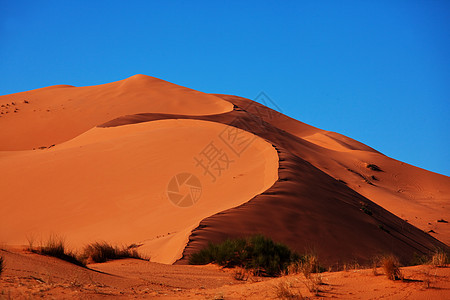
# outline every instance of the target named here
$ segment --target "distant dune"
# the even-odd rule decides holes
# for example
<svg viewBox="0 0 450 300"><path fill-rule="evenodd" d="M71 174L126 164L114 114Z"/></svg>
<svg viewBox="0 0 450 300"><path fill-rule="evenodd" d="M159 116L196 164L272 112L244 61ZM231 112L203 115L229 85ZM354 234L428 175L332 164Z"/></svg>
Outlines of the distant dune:
<svg viewBox="0 0 450 300"><path fill-rule="evenodd" d="M0 243L11 245L26 244L28 239L44 239L51 234L63 235L71 246L78 249L90 242L104 240L114 244L139 245L138 250L155 262L184 264L191 253L206 246L209 241L217 242L227 238L262 233L299 251L315 251L326 265L356 261L367 264L376 255L393 253L407 265L415 256L429 253L438 248L447 248L450 241L450 206L450 178L415 167L388 157L366 145L337 133L322 130L293 119L253 101L235 96L202 93L145 75L136 75L124 80L90 87L55 86L0 97L0 205L3 215L0 219Z"/></svg>

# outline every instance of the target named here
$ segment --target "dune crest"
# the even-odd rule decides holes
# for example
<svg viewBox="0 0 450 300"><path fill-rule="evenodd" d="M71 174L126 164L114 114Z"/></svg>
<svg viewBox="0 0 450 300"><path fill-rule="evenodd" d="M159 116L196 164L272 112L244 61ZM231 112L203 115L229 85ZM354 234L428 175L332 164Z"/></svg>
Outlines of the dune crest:
<svg viewBox="0 0 450 300"><path fill-rule="evenodd" d="M111 128L95 128L67 142L45 150L21 151L12 156L2 156L4 152L0 152L0 167L4 176L0 184L2 192L2 211L12 212L0 218L0 228L9 228L0 232L0 241L9 244L26 244L29 236L44 240L51 234L64 235L72 247L80 248L90 242L101 240L120 245L138 244L140 252L151 257L154 262L171 263L180 258L192 229L204 218L241 204L270 187L278 178L278 157L274 148L268 143L242 130L238 134L253 141L239 158L229 151L218 136L228 127L219 123L195 120L178 120L170 119ZM168 197L168 185L172 178L181 173L189 173L197 177L201 184L201 195L194 205L183 207L175 205ZM230 161L227 167L224 163L220 174L211 166L215 180L196 164L195 158L202 158L201 153L211 144L220 149ZM187 190L180 190L179 194L185 194Z"/></svg>
<svg viewBox="0 0 450 300"><path fill-rule="evenodd" d="M77 87L61 85L8 95L0 96L0 150L29 150L40 147L46 147L66 141L100 124L123 115L148 112L193 115L204 115L221 113L233 110L233 105L223 99L164 81L153 77L142 75L136 75L123 80L97 86Z"/></svg>
<svg viewBox="0 0 450 300"><path fill-rule="evenodd" d="M108 84L86 87L57 86L0 97L0 132L1 208L7 212L0 222L0 242L8 244L25 244L27 235L46 236L51 233L63 234L73 247L79 248L90 242L101 240L114 244L139 244L139 250L151 257L154 262L185 264L190 254L203 248L211 241L218 242L230 237L238 237L262 233L301 252L313 249L327 265L351 261L367 263L376 255L393 252L406 265L417 255L425 255L437 248L448 249L450 230L446 219L450 212L450 178L411 166L388 157L368 146L340 134L319 129L288 117L251 100L235 96L206 94L145 75L136 75L126 79Z"/></svg>

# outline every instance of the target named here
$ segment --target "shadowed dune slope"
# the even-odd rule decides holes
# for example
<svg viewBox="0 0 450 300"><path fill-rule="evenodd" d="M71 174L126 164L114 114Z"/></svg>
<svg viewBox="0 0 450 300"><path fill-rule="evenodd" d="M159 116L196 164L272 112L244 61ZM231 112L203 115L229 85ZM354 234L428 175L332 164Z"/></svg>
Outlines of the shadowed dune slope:
<svg viewBox="0 0 450 300"><path fill-rule="evenodd" d="M394 253L407 265L417 255L427 254L438 248L446 248L450 240L449 223L439 222L450 216L450 178L394 160L355 140L333 132L322 130L295 120L250 100L235 96L206 94L143 75L137 75L124 80L97 86L86 87L56 86L0 97L0 206L6 212L0 220L0 243L25 245L27 235L44 238L52 233L64 235L72 247L79 248L92 241L105 240L114 244L138 244L141 252L152 257L153 261L167 263L185 263L190 254L203 248L211 241L218 242L227 238L262 233L299 251L316 251L326 265L357 260L367 264L376 255ZM179 203L185 203L181 195L201 195L192 206L180 207L169 201L169 188ZM181 185L187 174L194 174L202 185ZM36 151L31 148L54 145ZM202 165L209 160L215 164Z"/></svg>
<svg viewBox="0 0 450 300"><path fill-rule="evenodd" d="M208 242L218 242L230 237L240 237L263 232L277 241L283 242L300 252L314 251L319 254L323 262L329 265L356 260L362 263L369 263L371 259L377 255L392 253L398 256L405 264L410 263L414 256L430 253L436 248L446 248L444 244L389 212L303 159L303 152L321 151L321 147L264 122L244 110L237 108L234 112L213 116L194 117L231 125L251 132L270 142L277 148L280 158L279 179L273 187L242 205L219 213L203 220L193 232L184 253L184 258L178 263L185 263L190 254L206 246ZM120 126L124 124L146 122L176 116L157 114L142 114L122 117L101 126ZM365 212L370 211L370 215Z"/></svg>
<svg viewBox="0 0 450 300"><path fill-rule="evenodd" d="M415 167L388 157L365 145L352 139L336 133L318 129L293 119L253 101L236 96L218 95L242 108L257 120L261 119L266 122L301 139L302 143L292 140L292 147L288 147L290 152L302 158L337 180L343 181L352 189L408 222L429 233L446 244L450 244L450 228L449 223L437 221L443 219L449 221L450 211L450 178L446 176ZM381 171L377 171L370 168L371 165L378 166Z"/></svg>

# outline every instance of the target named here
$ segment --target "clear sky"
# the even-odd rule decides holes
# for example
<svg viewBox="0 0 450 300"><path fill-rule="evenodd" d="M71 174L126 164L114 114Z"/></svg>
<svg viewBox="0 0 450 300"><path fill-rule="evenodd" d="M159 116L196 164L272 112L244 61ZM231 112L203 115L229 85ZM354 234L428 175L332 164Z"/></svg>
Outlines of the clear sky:
<svg viewBox="0 0 450 300"><path fill-rule="evenodd" d="M111 1L45 1L0 0L0 95L13 93L58 84L68 84L77 86L94 85L120 80L139 73L156 77L204 92L234 94L252 99L261 91L266 92L285 114L320 128L341 133L358 140L396 159L450 176L450 0L367 1L230 1Z"/></svg>

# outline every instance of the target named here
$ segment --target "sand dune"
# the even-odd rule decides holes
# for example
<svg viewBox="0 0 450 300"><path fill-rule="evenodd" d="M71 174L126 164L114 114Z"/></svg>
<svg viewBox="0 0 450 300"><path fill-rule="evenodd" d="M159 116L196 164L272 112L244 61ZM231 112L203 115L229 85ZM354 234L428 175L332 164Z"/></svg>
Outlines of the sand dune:
<svg viewBox="0 0 450 300"><path fill-rule="evenodd" d="M0 96L0 150L25 150L57 144L69 140L99 124L103 123L123 115L147 112L172 113L190 115L204 115L220 113L233 110L232 104L217 97L176 85L153 77L142 75L136 75L124 80L97 86L77 87L66 85L59 85L10 95Z"/></svg>
<svg viewBox="0 0 450 300"><path fill-rule="evenodd" d="M450 178L446 176L421 169L388 157L366 145L337 133L321 130L293 119L263 106L250 100L235 96L217 95L245 109L254 116L260 118L274 126L296 136L301 139L301 143L297 142L292 152L298 155L319 169L336 179L344 181L352 189L383 207L408 222L427 232L432 230L431 234L448 245L450 241L450 226L437 220L449 218L450 214ZM382 172L377 172L367 167L371 164L381 167Z"/></svg>
<svg viewBox="0 0 450 300"><path fill-rule="evenodd" d="M406 264L417 254L426 254L450 241L448 223L436 221L449 216L450 178L395 161L364 144L345 136L313 127L278 113L250 100L234 96L205 94L144 75L137 75L124 80L103 85L88 87L57 86L0 97L2 115L0 119L1 210L9 212L0 221L0 242L6 244L25 244L27 236L45 239L51 232L65 236L71 247L78 248L91 241L103 240L117 244L138 244L141 252L150 256L152 261L166 263L185 263L189 254L202 248L210 241L219 241L229 237L263 233L300 251L315 250L327 266L348 261L369 262L373 256L385 253L394 253ZM208 168L201 167L210 157L214 161ZM425 232L434 229L434 237Z"/></svg>
<svg viewBox="0 0 450 300"><path fill-rule="evenodd" d="M253 140L241 157L229 155L230 163L220 176L212 170L215 180L196 165L195 157L201 157L200 153L211 143L215 146L224 148L218 136L227 126L217 123L195 120L175 120L171 119L112 128L94 128L76 138L46 150L18 151L13 155L7 152L0 152L0 167L3 177L0 183L2 194L2 210L11 212L0 219L0 241L10 244L25 244L27 238L45 239L51 234L64 235L73 247L80 248L91 241L104 240L116 244L143 244L140 250L157 262L171 263L180 257L191 230L196 227L203 218L241 204L270 187L278 178L278 157L274 148L266 142L244 131L240 131L240 135ZM178 207L168 199L168 184L173 177L181 173L195 174L201 183L201 194L194 206ZM181 194L190 192L180 190Z"/></svg>

